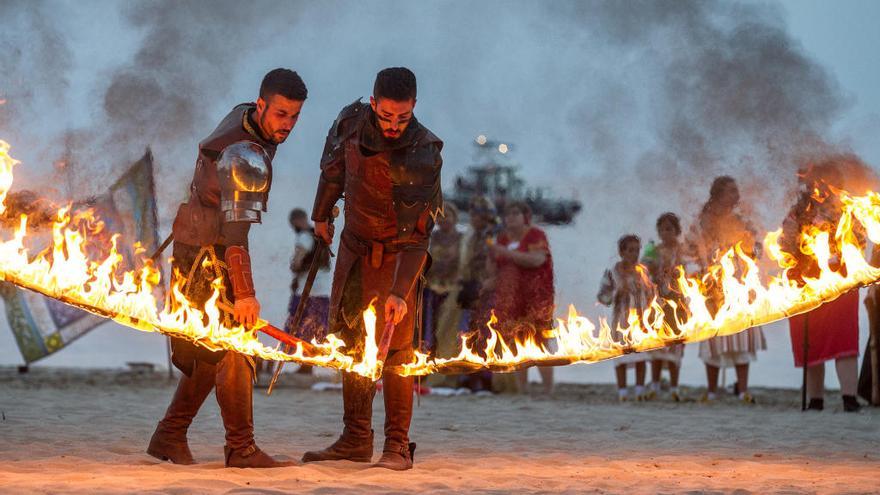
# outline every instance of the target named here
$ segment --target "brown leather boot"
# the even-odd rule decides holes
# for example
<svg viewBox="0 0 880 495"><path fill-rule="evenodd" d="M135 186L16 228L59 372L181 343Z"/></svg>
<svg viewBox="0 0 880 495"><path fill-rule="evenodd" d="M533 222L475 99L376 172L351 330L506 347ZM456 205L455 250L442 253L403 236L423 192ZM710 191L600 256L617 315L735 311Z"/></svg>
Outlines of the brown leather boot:
<svg viewBox="0 0 880 495"><path fill-rule="evenodd" d="M216 385L216 395L226 432L225 463L227 467L248 468L269 468L291 466L296 464L288 461L281 462L277 461L262 451L254 442L253 425L253 380L255 369L253 361L248 357L235 352L230 352L217 364Z"/></svg>
<svg viewBox="0 0 880 495"><path fill-rule="evenodd" d="M373 466L396 470L407 470L412 468L415 444L409 442L408 433L412 417L413 397L413 377L405 377L386 372L383 376L383 395L385 406L385 443L381 459Z"/></svg>
<svg viewBox="0 0 880 495"><path fill-rule="evenodd" d="M342 460L347 460L355 462L371 462L373 451L373 438L372 431L370 436L365 438L360 438L351 436L346 429L340 437L329 447L321 450L311 451L304 453L302 460L303 463L314 462Z"/></svg>
<svg viewBox="0 0 880 495"><path fill-rule="evenodd" d="M411 442L407 444L400 444L390 445L386 442L382 455L379 461L371 467L391 469L397 471L402 471L412 469L413 465L414 453L416 448L416 444Z"/></svg>
<svg viewBox="0 0 880 495"><path fill-rule="evenodd" d="M371 462L373 452L373 431L371 427L372 409L372 402L375 395L375 382L354 373L343 372L344 431L339 439L326 449L306 452L302 458L302 462L313 462L337 460L348 460L356 462Z"/></svg>
<svg viewBox="0 0 880 495"><path fill-rule="evenodd" d="M230 352L217 364L216 385L216 397L225 429L226 445L233 449L244 449L250 447L254 442L253 409L253 384L254 370L248 357L235 352Z"/></svg>
<svg viewBox="0 0 880 495"><path fill-rule="evenodd" d="M187 465L196 464L188 446L185 430L182 434L164 429L160 423L151 438L147 451L148 454L163 461L170 461L175 464Z"/></svg>
<svg viewBox="0 0 880 495"><path fill-rule="evenodd" d="M277 461L263 451L253 442L250 446L239 449L233 449L224 445L225 463L226 467L243 468L272 468L293 466L297 463L290 461Z"/></svg>
<svg viewBox="0 0 880 495"><path fill-rule="evenodd" d="M194 368L192 377L185 376L181 377L177 388L164 417L159 423L151 438L147 451L148 454L158 459L178 464L190 465L195 463L187 443L187 431L189 426L206 398L214 386L215 366L199 362Z"/></svg>

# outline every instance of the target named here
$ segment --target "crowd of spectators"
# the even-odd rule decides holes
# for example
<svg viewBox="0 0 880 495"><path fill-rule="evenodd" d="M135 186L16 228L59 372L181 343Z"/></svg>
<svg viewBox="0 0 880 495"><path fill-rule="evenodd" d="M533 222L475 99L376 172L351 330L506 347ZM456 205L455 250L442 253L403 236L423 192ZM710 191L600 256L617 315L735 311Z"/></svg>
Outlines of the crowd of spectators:
<svg viewBox="0 0 880 495"><path fill-rule="evenodd" d="M523 202L506 202L499 213L486 197L474 197L466 213L466 225L460 225L463 215L449 203L431 236L430 251L432 262L422 285L421 326L413 346L440 359L457 356L463 342L485 356L493 329L508 343L530 339L547 349L554 349L552 335L555 301L553 257L546 233L534 224L529 206ZM642 314L656 298L664 312L665 331L672 337L679 335L678 322L688 319L677 281L680 271L690 274L703 273L718 260L718 255L735 246L758 262L764 251L751 221L740 206L740 192L735 178L720 175L712 182L707 199L685 232L680 216L668 211L658 217L655 225L658 242L643 243L638 234L629 233L620 237L617 244L618 260L602 274L597 301L611 309L609 323L614 340L621 343L632 341L634 315ZM789 320L795 367L807 366L805 386L809 400L808 409L821 410L824 406L825 361L835 360L845 411L856 411L861 407L856 399L858 350L858 291L852 291L817 309ZM655 351L626 353L614 360L619 401L666 399L680 402L683 398L678 385L685 345L678 343ZM813 186L834 184L836 175L832 165L814 167L801 175L801 192L786 218L780 240L784 250L795 255L797 266L788 275L798 282L817 273L815 262L800 254L799 235L802 225L822 225L832 233L836 228L840 209L834 195ZM734 395L745 404L756 402L749 390L749 366L767 346L761 327L754 327L733 335L714 337L699 343L698 354L706 369L706 390L698 400L710 402L718 399L720 371L726 368L735 369ZM459 376L437 375L428 378L431 387L479 393L522 393L528 389L528 369L514 373L494 374L484 370ZM295 209L290 218L298 242L290 265L295 279L289 308L292 314L299 300L296 285L316 254L305 212ZM326 330L326 302L329 284L319 282L300 332L305 338L321 338ZM707 280L707 307L713 315L723 303L722 289ZM538 367L543 393L553 392L553 367ZM628 388L627 375L630 368L635 371L635 390ZM741 275L746 268L737 256L734 269ZM323 264L320 276L329 282L329 268ZM839 269L839 253L833 253L832 268Z"/></svg>

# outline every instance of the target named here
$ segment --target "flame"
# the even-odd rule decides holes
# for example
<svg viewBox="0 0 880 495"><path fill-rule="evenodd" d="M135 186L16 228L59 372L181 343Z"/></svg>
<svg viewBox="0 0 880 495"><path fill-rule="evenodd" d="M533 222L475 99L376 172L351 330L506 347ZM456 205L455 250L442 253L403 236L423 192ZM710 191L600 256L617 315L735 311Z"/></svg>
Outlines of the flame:
<svg viewBox="0 0 880 495"><path fill-rule="evenodd" d="M318 353L307 354L300 344L287 354L263 345L252 332L240 326L226 328L221 323L221 314L216 304L221 286L215 280L214 293L202 312L187 301L181 290L181 282L173 284L164 305L155 296L155 290L160 282L159 272L149 260L141 260L139 269L123 271L123 258L117 249L118 235L110 236L109 249L100 256L89 255L88 244L104 229L104 224L88 212L71 216L70 208L60 208L57 213L51 228L52 246L32 257L26 244L35 236L28 233L28 216L23 214L10 240L0 239L0 276L5 281L46 295L141 331L156 332L189 340L213 350L232 350L270 360L288 360L351 371L371 377L379 376L375 360L370 361L368 356L359 361L346 354L342 340L330 335L324 342L313 342ZM0 140L0 200L5 199L13 181L13 167L19 163L9 155L9 145ZM0 202L0 214L6 207Z"/></svg>
<svg viewBox="0 0 880 495"><path fill-rule="evenodd" d="M0 214L4 213L6 208L5 204L5 200L8 192L11 187L13 179L13 167L20 163L8 154L10 148L9 144L1 140L0 141Z"/></svg>
<svg viewBox="0 0 880 495"><path fill-rule="evenodd" d="M624 337L616 341L607 320L600 319L598 326L569 306L567 318L558 318L556 328L544 329L542 335L555 337L556 349L550 350L532 337L506 344L494 327L497 321L493 315L488 323L489 337L480 351L468 347L466 339L462 338L460 352L455 357L434 359L418 352L413 363L395 368L395 372L410 375L421 375L437 372L465 372L483 368L504 372L533 365L561 365L580 362L594 362L612 358L631 352L648 351L672 344L696 342L719 336L731 335L747 329L809 311L852 289L876 283L880 278L880 268L872 266L866 259L855 234L858 225L873 243L880 241L880 194L873 191L859 197L834 188L816 200L824 203L832 193L841 204L840 219L834 232L829 231L827 222L824 226L807 225L801 230L800 248L819 268L818 276L792 280L789 273L797 265L795 256L784 251L780 244L782 228L765 235L763 246L777 266L773 273L763 274L755 261L738 245L726 251L705 273L689 276L679 267L678 287L684 302L681 308L673 301L654 299L644 312L630 311L626 328L615 329ZM715 312L710 311L710 286L715 286L722 296ZM666 323L664 311L675 311L676 331Z"/></svg>
<svg viewBox="0 0 880 495"><path fill-rule="evenodd" d="M797 258L780 246L782 229L766 234L764 248L777 267L766 275L738 244L724 253L703 274L688 274L680 267L678 281L683 304L655 299L641 312L630 310L625 329L612 329L604 318L597 325L569 305L567 317L558 319L556 326L540 333L555 340L557 348L550 350L533 337L507 342L495 328L498 322L494 313L487 325L489 337L480 349L461 336L459 355L438 360L417 351L412 363L391 367L392 372L407 375L466 372L484 368L502 372L533 365L557 365L605 360L631 352L638 352L735 333L813 309L847 291L880 281L880 269L867 262L854 232L860 228L874 244L880 243L880 193L870 192L860 197L829 187L841 211L836 231L829 231L828 223L803 227L799 248L820 269L815 277L789 277ZM178 283L173 284L165 301L156 300L155 291L160 282L159 272L149 260L139 260L139 269L123 270L124 260L116 248L118 236L110 236L105 250L96 257L89 247L105 225L89 213L72 215L69 208L60 208L53 219L51 246L32 257L27 245L36 237L28 232L28 217L23 214L10 239L0 238L0 277L8 282L52 297L138 330L184 338L213 350L227 349L271 360L286 360L354 372L377 380L383 367L377 358L376 330L377 314L372 304L364 311L365 341L359 356L332 334L308 352L299 344L289 354L263 345L252 332L240 326L223 327L217 303L221 286L215 281L215 291L202 312L187 301ZM9 156L9 145L0 140L0 213L6 211L3 201L12 185L15 160ZM664 311L675 311L676 330L667 325ZM645 272L639 274L648 283Z"/></svg>

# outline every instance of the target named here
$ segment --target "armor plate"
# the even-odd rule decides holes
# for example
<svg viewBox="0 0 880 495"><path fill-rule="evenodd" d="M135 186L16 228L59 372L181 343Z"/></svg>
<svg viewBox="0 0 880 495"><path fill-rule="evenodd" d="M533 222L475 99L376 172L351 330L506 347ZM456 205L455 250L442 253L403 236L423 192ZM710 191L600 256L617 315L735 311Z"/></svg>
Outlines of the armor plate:
<svg viewBox="0 0 880 495"><path fill-rule="evenodd" d="M220 205L221 217L224 222L240 222L261 223L261 213L267 210L267 197L271 182L271 161L263 147L256 143L248 141L241 141L227 146L223 151L217 161L217 170L220 187Z"/></svg>

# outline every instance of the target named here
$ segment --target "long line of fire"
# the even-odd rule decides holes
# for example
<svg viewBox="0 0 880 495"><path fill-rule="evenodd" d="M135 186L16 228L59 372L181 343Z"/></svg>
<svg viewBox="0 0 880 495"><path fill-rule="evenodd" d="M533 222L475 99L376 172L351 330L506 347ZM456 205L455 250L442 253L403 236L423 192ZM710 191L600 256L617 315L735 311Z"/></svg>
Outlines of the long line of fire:
<svg viewBox="0 0 880 495"><path fill-rule="evenodd" d="M630 311L626 329L618 330L618 338L603 318L597 326L570 306L567 317L558 319L555 328L544 331L555 339L556 348L551 351L531 338L506 342L493 327L494 320L488 323L489 337L477 350L463 336L458 356L441 360L418 352L414 362L391 369L398 374L415 375L468 372L483 368L498 371L509 371L533 365L558 365L605 360L630 352L646 351L675 343L696 342L716 336L735 334L745 329L809 311L849 290L880 281L880 269L868 263L854 231L860 227L874 244L880 243L880 194L872 192L859 196L836 190L842 208L837 228L833 233L811 225L803 227L800 245L803 253L819 266L818 276L795 280L788 278L796 257L780 248L781 229L765 236L764 249L779 267L774 274L762 275L757 263L736 246L720 256L718 262L700 275L688 275L681 269L678 281L683 303L676 313L677 329L673 329L665 322L664 309L677 307L675 302L655 300L641 313ZM139 270L122 270L124 260L116 249L116 235L102 256L89 255L85 247L97 221L73 221L68 208L58 210L52 229L52 246L32 257L27 247L27 216L22 214L10 240L0 239L0 277L6 281L113 320L134 329L188 339L211 349L228 349L270 360L285 360L355 372L376 379L382 372L375 343L375 313L371 307L363 311L367 339L359 356L347 352L341 339L330 334L325 341L296 346L290 354L263 345L252 332L240 327L226 328L221 323L216 291L203 312L188 303L177 286L173 284L164 302L155 296L160 274L149 261L141 261ZM0 140L0 214L5 211L5 199L13 180L12 168L18 163L8 155L9 145Z"/></svg>

